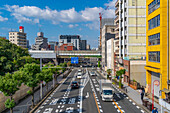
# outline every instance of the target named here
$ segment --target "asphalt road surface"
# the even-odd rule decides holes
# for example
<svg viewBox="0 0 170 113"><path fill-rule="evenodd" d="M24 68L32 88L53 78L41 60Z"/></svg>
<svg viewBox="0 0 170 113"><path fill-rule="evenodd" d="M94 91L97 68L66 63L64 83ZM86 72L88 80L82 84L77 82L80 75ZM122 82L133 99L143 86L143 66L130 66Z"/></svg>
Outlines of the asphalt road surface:
<svg viewBox="0 0 170 113"><path fill-rule="evenodd" d="M99 84L98 80L100 79L104 79L100 74L96 74L98 75L93 77L88 74L91 70L89 69L84 73L83 74L81 79L77 79L76 77L77 73L77 69L74 69L69 75L63 83L57 88L54 91L44 102L37 110L35 113L144 113L144 111L131 100L129 99L127 95L121 92L117 87L118 86L113 86L115 92L113 102L103 102L101 99L99 91ZM74 81L78 81L80 85L80 88L76 89L71 89L71 82Z"/></svg>

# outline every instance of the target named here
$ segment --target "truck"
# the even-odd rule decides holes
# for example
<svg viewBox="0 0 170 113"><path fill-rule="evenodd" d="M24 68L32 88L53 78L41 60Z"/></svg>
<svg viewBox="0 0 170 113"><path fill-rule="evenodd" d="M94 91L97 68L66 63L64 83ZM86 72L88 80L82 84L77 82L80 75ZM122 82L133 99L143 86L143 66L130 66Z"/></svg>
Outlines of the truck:
<svg viewBox="0 0 170 113"><path fill-rule="evenodd" d="M111 81L110 81L106 79L100 79L99 81L100 95L103 101L113 101L113 99L114 89L113 89Z"/></svg>

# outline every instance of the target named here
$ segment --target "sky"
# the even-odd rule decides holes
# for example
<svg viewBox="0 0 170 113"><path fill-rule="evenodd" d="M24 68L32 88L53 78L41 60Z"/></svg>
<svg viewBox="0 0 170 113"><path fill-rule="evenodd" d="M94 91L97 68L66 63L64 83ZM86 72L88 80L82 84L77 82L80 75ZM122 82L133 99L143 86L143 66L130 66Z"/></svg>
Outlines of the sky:
<svg viewBox="0 0 170 113"><path fill-rule="evenodd" d="M44 36L49 39L47 40L49 41L58 41L60 35L80 35L82 40L87 40L87 43L91 45L92 48L96 48L98 45L98 38L100 34L100 30L99 25L100 27L99 18L99 12L103 12L103 18L115 18L115 7L114 7L116 0L1 0L0 5L0 36L4 36L8 38L8 32L12 30L19 31L19 26L24 26L24 30L27 34L27 38L29 41L30 45L34 44L35 42L35 37L37 36L37 32L41 31L44 32ZM110 7L106 10L104 9L108 6Z"/></svg>

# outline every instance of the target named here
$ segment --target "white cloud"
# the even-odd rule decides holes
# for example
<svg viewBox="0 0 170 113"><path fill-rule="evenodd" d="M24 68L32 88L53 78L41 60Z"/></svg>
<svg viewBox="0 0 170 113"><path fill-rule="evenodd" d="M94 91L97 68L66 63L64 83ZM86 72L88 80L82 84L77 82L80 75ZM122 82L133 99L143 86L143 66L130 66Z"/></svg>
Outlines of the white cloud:
<svg viewBox="0 0 170 113"><path fill-rule="evenodd" d="M0 14L0 22L7 21L8 19L9 18L2 17Z"/></svg>
<svg viewBox="0 0 170 113"><path fill-rule="evenodd" d="M69 28L73 28L75 26L73 24L69 24L68 26Z"/></svg>
<svg viewBox="0 0 170 113"><path fill-rule="evenodd" d="M74 7L66 10L53 10L46 6L46 7L42 9L38 7L34 6L23 6L21 7L18 5L9 6L11 5L5 5L6 10L12 13L10 14L15 17L19 23L24 22L39 23L39 20L43 19L44 20L49 21L53 24L58 24L62 22L64 23L68 23L70 24L69 26L70 28L79 26L77 25L79 24L72 24L74 23L85 22L89 22L93 24L92 26L91 24L87 25L90 29L91 27L92 29L93 25L96 25L97 21L99 21L99 12L103 11L104 12L103 17L106 18L110 18L110 17L114 18L114 6L115 0L113 0L103 5L108 6L108 5L110 6L108 10L104 10L104 8L100 7L85 8L85 9L80 11L76 11Z"/></svg>
<svg viewBox="0 0 170 113"><path fill-rule="evenodd" d="M78 27L80 25L76 24L69 24L68 27L71 28Z"/></svg>

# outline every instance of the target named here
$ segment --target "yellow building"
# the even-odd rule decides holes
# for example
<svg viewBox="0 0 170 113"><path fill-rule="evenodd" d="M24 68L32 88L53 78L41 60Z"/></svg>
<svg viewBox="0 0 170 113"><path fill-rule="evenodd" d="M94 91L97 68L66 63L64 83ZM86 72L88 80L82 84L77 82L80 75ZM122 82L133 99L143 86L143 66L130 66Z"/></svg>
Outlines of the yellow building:
<svg viewBox="0 0 170 113"><path fill-rule="evenodd" d="M170 87L168 86L169 82L169 76L168 72L169 68L169 42L168 44L169 38L169 32L168 30L169 26L168 11L167 13L168 4L167 6L169 0L147 0L146 3L146 67L145 65L146 73L146 79L147 91L150 93L152 93L154 87L154 95L159 98L160 95L160 91L162 91L163 92L161 97L160 98L165 98L165 93ZM157 80L161 84L158 86L155 84Z"/></svg>

